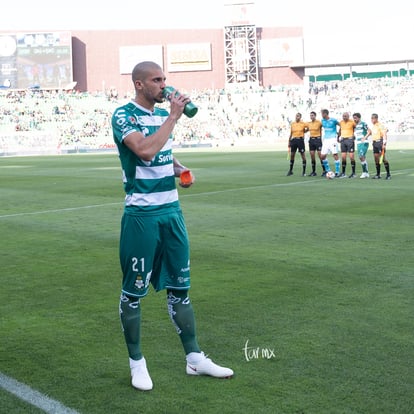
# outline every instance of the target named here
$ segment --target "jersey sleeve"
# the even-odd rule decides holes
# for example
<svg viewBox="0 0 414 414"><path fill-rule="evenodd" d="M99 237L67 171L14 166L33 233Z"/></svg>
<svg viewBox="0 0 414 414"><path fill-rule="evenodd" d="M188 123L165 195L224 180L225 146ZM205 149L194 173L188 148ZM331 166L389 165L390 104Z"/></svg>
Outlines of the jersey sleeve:
<svg viewBox="0 0 414 414"><path fill-rule="evenodd" d="M137 131L141 131L140 126L135 116L125 107L121 107L116 109L112 116L112 127L114 136L114 140L118 143L122 143L125 138L131 133Z"/></svg>

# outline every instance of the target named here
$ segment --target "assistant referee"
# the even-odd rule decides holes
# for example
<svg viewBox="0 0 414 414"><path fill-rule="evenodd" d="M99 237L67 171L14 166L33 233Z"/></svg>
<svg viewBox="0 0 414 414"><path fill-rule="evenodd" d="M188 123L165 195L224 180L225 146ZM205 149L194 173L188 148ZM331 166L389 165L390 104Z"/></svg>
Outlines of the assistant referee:
<svg viewBox="0 0 414 414"><path fill-rule="evenodd" d="M288 142L288 147L290 154L290 159L289 170L287 176L293 175L293 169L295 157L297 151L301 154L302 162L302 176L306 176L306 160L305 151L304 134L308 131L308 127L306 122L302 121L302 113L297 113L295 117L295 121L290 124L291 130Z"/></svg>

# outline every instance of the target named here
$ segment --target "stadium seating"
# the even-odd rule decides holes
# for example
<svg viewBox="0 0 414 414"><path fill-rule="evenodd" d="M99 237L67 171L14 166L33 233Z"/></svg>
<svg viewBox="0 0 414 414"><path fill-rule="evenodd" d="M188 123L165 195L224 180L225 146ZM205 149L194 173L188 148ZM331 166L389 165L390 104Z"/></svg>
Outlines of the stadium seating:
<svg viewBox="0 0 414 414"><path fill-rule="evenodd" d="M258 143L279 140L285 142L289 129L289 125L297 112L301 112L306 121L310 110L318 112L323 108L328 108L332 116L340 118L344 111L363 113L363 119L368 121L372 112L379 113L382 121L388 126L390 135L414 135L414 104L411 98L414 92L414 80L410 77L372 79L352 79L330 82L316 82L307 86L277 86L270 87L242 86L226 90L189 91L188 93L201 109L195 117L190 119L183 116L175 132L175 146L187 146L208 145L213 146L234 145L246 141ZM110 122L113 109L133 97L131 96L118 97L117 91L97 92L26 90L22 91L0 90L0 155L19 153L55 153L69 151L114 150Z"/></svg>

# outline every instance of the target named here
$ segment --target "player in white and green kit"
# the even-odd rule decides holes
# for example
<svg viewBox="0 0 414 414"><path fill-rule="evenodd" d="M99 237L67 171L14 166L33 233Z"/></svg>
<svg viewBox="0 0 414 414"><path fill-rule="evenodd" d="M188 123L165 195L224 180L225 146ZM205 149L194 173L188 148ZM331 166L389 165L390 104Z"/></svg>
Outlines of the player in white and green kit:
<svg viewBox="0 0 414 414"><path fill-rule="evenodd" d="M136 93L135 99L115 110L112 117L113 136L118 149L122 169L124 189L126 193L121 228L119 254L123 277L119 311L129 356L132 384L135 388L145 391L154 387L146 366L146 361L141 352L141 298L147 295L150 283L156 291L166 290L169 315L180 337L186 356L186 372L190 375L208 375L221 378L231 377L234 373L231 369L219 366L206 357L198 345L193 308L189 298L190 276L189 242L186 228L179 202L175 179L186 169L172 154L172 133L177 122L182 115L185 106L190 100L187 96L176 93L170 100L170 111L154 106L164 101L165 76L160 66L153 62L142 62L133 67L132 78Z"/></svg>
<svg viewBox="0 0 414 414"><path fill-rule="evenodd" d="M361 161L362 171L360 178L369 178L368 165L366 158L367 150L368 152L369 143L366 137L368 130L368 126L366 122L361 120L361 113L353 113L353 119L356 125L354 131L355 140L357 144L357 150L360 161Z"/></svg>

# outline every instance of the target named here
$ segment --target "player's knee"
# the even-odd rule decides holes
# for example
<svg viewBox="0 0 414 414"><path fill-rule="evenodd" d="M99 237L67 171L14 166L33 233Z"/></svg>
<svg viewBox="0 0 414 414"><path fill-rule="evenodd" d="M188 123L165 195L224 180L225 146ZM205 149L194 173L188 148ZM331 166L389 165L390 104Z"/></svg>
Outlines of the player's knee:
<svg viewBox="0 0 414 414"><path fill-rule="evenodd" d="M168 289L167 292L167 300L168 304L172 305L177 303L188 304L190 303L188 291L188 289L180 290L182 289Z"/></svg>

